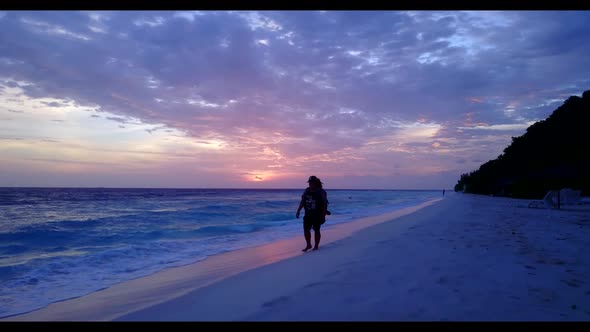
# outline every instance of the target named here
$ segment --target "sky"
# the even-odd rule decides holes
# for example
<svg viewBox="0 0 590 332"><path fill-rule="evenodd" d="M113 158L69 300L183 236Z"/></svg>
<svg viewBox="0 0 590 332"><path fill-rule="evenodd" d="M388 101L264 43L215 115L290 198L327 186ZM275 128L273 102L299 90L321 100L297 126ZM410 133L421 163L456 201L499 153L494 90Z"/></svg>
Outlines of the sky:
<svg viewBox="0 0 590 332"><path fill-rule="evenodd" d="M528 126L547 117L569 97L590 89L590 11L302 11L0 11L0 187L30 186L51 187L264 188L304 188L309 175L317 175L328 189L452 189L462 173L473 171L486 161L497 158L514 137L524 134Z"/></svg>

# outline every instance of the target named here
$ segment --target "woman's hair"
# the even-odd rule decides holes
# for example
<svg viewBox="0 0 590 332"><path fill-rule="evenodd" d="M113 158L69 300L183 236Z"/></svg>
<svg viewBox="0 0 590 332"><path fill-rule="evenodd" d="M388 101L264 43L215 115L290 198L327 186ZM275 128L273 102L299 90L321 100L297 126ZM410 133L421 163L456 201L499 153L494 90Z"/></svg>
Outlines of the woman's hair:
<svg viewBox="0 0 590 332"><path fill-rule="evenodd" d="M307 182L310 183L315 183L318 187L323 189L323 184L319 178L315 176L311 175L313 176L310 176Z"/></svg>

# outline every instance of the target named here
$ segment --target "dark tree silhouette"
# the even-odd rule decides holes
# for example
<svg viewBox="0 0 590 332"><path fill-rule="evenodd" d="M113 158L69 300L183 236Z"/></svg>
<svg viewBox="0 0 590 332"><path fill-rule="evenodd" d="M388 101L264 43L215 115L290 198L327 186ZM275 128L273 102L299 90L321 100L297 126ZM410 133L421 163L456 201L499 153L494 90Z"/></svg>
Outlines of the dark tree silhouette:
<svg viewBox="0 0 590 332"><path fill-rule="evenodd" d="M539 121L527 128L526 132L521 136L512 138L511 143L498 158L489 161L481 165L478 170L461 175L455 187L455 191L463 191L469 193L504 196L509 196L517 198L542 198L548 190L558 190L566 187L582 191L582 195L590 195L590 90L583 92L582 97L571 96L546 119Z"/></svg>

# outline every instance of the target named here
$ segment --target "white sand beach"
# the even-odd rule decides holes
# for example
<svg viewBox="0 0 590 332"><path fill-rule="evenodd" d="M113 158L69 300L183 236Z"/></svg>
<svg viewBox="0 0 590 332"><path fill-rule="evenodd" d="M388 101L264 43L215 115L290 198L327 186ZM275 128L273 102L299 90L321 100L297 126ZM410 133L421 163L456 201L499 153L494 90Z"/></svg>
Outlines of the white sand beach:
<svg viewBox="0 0 590 332"><path fill-rule="evenodd" d="M287 321L522 321L590 321L590 229L590 205L571 206L556 210L526 208L528 201L451 193L441 200L381 216L360 220L323 230L322 244L319 251L302 253L303 236L262 246L225 253L191 265L166 270L150 276L133 280L78 298L52 304L43 309L2 319L6 321Z"/></svg>

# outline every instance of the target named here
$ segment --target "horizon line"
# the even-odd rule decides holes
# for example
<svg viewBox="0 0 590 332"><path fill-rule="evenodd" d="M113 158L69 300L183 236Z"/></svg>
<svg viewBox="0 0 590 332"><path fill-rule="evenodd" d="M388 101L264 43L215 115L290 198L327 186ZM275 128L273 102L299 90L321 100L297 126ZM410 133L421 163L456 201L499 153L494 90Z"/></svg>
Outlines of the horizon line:
<svg viewBox="0 0 590 332"><path fill-rule="evenodd" d="M242 188L220 187L110 187L88 186L82 186L78 187L72 186L59 187L49 186L0 186L0 189L141 189L146 190L153 189L176 190L299 190L305 186L294 188ZM382 188L323 188L327 190L380 190L385 191L385 190L408 191L439 191L444 190L448 191L449 189L445 188L437 189L402 189L388 188L390 189Z"/></svg>

